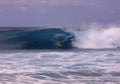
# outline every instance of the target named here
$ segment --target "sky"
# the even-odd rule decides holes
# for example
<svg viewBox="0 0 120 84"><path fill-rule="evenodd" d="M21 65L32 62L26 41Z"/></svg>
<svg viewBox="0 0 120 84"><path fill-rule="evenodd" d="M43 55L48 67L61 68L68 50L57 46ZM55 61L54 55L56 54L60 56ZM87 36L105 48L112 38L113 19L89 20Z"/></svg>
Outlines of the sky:
<svg viewBox="0 0 120 84"><path fill-rule="evenodd" d="M95 23L105 25L111 25L111 24L115 25L119 25L120 23L120 0L0 0L0 27L67 27L78 27L82 25L87 25Z"/></svg>

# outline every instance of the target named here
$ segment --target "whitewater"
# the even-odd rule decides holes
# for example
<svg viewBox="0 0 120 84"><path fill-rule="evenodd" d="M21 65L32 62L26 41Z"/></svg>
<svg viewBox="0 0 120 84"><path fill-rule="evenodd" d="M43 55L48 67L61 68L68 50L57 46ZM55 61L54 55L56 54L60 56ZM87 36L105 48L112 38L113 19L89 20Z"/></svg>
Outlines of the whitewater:
<svg viewBox="0 0 120 84"><path fill-rule="evenodd" d="M85 50L81 50L69 51L70 50L64 51L35 51L30 50L28 51L1 51L0 54L0 84L119 84L120 82L120 51L119 49L115 49L105 50L107 49L101 50L91 50L83 49Z"/></svg>
<svg viewBox="0 0 120 84"><path fill-rule="evenodd" d="M87 48L92 49L90 48L95 49L112 48L116 48L120 47L120 28L116 27L111 27L109 28L104 28L106 29L102 28L103 29L98 28L84 29L82 29L78 31L74 31L74 33L76 37L76 41L74 41L73 45L79 48Z"/></svg>
<svg viewBox="0 0 120 84"><path fill-rule="evenodd" d="M29 29L31 30L25 29L19 30L14 28L14 30L8 29L10 30L4 30L4 29L0 31L0 84L120 84L120 29L119 27L97 28L51 28ZM58 47L56 42L60 40L63 48Z"/></svg>

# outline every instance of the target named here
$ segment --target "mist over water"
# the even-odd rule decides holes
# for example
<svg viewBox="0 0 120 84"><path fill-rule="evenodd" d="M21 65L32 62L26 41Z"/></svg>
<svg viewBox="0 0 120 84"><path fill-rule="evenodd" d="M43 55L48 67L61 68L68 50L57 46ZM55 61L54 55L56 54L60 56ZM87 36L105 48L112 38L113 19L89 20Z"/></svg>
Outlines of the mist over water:
<svg viewBox="0 0 120 84"><path fill-rule="evenodd" d="M116 27L112 27L108 28L92 28L86 29L72 30L72 31L74 34L76 38L75 37L75 41L73 41L73 46L77 47L78 48L87 48L94 49L109 48L116 48L120 47L120 28Z"/></svg>

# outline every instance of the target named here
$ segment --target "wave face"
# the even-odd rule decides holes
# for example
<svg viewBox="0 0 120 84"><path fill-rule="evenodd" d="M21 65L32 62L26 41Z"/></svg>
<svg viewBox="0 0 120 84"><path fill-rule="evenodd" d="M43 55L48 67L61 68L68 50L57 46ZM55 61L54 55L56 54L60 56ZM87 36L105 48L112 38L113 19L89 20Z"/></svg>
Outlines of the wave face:
<svg viewBox="0 0 120 84"><path fill-rule="evenodd" d="M120 28L115 27L105 28L96 28L92 27L94 28L68 28L64 29L58 28L51 28L43 29L29 30L29 32L26 28L26 30L16 30L0 31L0 49L59 49L57 48L64 49L80 48L85 49L87 48L91 49L95 49L112 48L120 48Z"/></svg>
<svg viewBox="0 0 120 84"><path fill-rule="evenodd" d="M51 29L45 29L33 30L27 31L29 30L12 30L4 31L0 31L0 49L55 49L59 48L64 49L71 49L73 47L72 44L72 40L74 37L74 35L61 29L49 28Z"/></svg>

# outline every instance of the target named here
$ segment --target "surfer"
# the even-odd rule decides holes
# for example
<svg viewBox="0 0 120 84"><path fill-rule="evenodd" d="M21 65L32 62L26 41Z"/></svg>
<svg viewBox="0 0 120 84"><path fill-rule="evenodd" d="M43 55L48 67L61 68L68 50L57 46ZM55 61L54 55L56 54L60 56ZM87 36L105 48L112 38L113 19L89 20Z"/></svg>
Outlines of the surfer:
<svg viewBox="0 0 120 84"><path fill-rule="evenodd" d="M57 44L58 48L62 48L62 42L58 37L57 42Z"/></svg>

